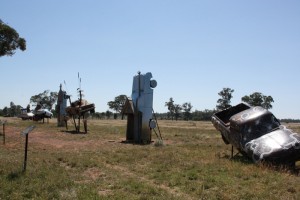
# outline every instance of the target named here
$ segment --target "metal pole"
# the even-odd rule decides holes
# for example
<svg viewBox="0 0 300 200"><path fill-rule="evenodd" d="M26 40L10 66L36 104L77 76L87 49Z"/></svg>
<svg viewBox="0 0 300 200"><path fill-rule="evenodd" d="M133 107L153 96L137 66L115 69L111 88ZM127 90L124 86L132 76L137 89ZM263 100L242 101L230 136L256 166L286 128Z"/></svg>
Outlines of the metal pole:
<svg viewBox="0 0 300 200"><path fill-rule="evenodd" d="M79 91L80 98L79 102L80 100L79 105L79 112L78 125L78 131L76 132L80 132L80 123L81 113L80 114L81 109L82 99L81 87Z"/></svg>
<svg viewBox="0 0 300 200"><path fill-rule="evenodd" d="M3 123L3 143L5 146L5 123Z"/></svg>
<svg viewBox="0 0 300 200"><path fill-rule="evenodd" d="M159 133L160 139L163 140L162 136L161 135L161 134L158 123L156 115L153 108L152 107L153 114L156 121L157 126Z"/></svg>
<svg viewBox="0 0 300 200"><path fill-rule="evenodd" d="M140 96L140 76L141 72L139 70L138 75L138 96L136 105L137 109L137 115L138 121L137 119L138 123L138 142L141 143L141 133L142 135L141 130L141 124L140 115L138 103Z"/></svg>
<svg viewBox="0 0 300 200"><path fill-rule="evenodd" d="M23 167L23 172L27 171L26 170L27 161L27 157L28 143L28 134L26 134L25 150L24 162Z"/></svg>

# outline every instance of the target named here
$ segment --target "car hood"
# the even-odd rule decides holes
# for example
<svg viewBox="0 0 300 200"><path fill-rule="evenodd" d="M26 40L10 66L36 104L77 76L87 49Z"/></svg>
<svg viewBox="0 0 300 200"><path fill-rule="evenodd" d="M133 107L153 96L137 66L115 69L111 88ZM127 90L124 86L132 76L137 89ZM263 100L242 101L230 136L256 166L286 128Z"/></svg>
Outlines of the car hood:
<svg viewBox="0 0 300 200"><path fill-rule="evenodd" d="M300 159L300 136L298 133L294 133L290 130L283 126L279 126L281 127L277 130L273 131L256 139L250 141L250 142L246 143L244 147L244 151L256 162L263 160L277 161L281 162L286 160L287 161L295 160L296 159Z"/></svg>
<svg viewBox="0 0 300 200"><path fill-rule="evenodd" d="M43 115L49 116L53 116L53 113L51 112L47 109L40 109L34 112L36 113L34 114L38 115L45 114Z"/></svg>
<svg viewBox="0 0 300 200"><path fill-rule="evenodd" d="M26 116L32 117L35 115L31 112L30 112L26 114L28 115Z"/></svg>

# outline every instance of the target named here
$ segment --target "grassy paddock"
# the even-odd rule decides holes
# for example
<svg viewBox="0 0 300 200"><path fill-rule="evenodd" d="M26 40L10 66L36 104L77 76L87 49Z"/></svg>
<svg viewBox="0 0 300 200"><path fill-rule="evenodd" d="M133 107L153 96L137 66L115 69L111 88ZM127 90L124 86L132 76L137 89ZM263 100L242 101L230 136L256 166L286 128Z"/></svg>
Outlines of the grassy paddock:
<svg viewBox="0 0 300 200"><path fill-rule="evenodd" d="M156 137L153 133L153 143L149 145L138 145L122 143L125 138L126 120L89 120L89 134L74 134L66 132L64 128L57 127L54 119L50 120L49 124L44 124L12 118L6 118L8 122L6 129L6 145L2 144L2 137L0 137L0 199L300 199L300 179L298 174L290 172L284 169L276 169L262 165L257 165L239 155L230 160L231 147L224 144L219 134L209 122L159 121L159 125L164 139L163 146L156 145ZM36 125L35 130L29 134L29 141L27 171L22 174L25 138L19 134L23 129L32 124ZM288 127L300 133L300 124L287 124ZM70 123L68 129L74 129ZM296 163L299 168L300 163Z"/></svg>

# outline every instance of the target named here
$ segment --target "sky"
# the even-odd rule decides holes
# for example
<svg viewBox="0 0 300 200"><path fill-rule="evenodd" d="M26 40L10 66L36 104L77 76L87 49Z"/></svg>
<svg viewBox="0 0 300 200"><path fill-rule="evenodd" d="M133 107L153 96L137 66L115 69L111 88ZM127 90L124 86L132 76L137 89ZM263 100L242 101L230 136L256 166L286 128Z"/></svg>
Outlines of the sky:
<svg viewBox="0 0 300 200"><path fill-rule="evenodd" d="M255 0L251 1L233 0L96 0L28 0L24 1L14 0L0 0L0 19L16 30L26 40L27 48L24 52L17 50L13 56L0 57L0 87L1 93L0 108L9 107L11 101L26 108L32 96L47 90L58 92L60 83L67 92L72 95L72 100L77 100L78 72L81 78L81 87L87 100L96 104L96 112L103 112L108 110L107 102L122 94L131 95L133 77L139 70L142 74L151 72L158 84L154 91L154 112L167 112L166 102L172 97L176 104L190 102L194 110L214 109L220 96L218 94L224 87L234 89L231 105L239 104L243 96L258 92L274 98L273 107L270 111L279 119L287 118L300 119L300 93L298 89L300 85L300 0Z"/></svg>

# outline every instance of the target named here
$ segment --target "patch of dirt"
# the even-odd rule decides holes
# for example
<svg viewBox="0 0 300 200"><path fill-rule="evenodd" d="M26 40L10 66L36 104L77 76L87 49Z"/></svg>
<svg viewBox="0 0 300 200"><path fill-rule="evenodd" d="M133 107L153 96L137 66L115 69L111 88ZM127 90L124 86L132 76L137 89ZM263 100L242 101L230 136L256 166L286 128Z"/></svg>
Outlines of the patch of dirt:
<svg viewBox="0 0 300 200"><path fill-rule="evenodd" d="M93 167L95 168L90 168L86 170L83 174L83 176L94 181L101 177L105 177L105 173L101 172L100 169Z"/></svg>

